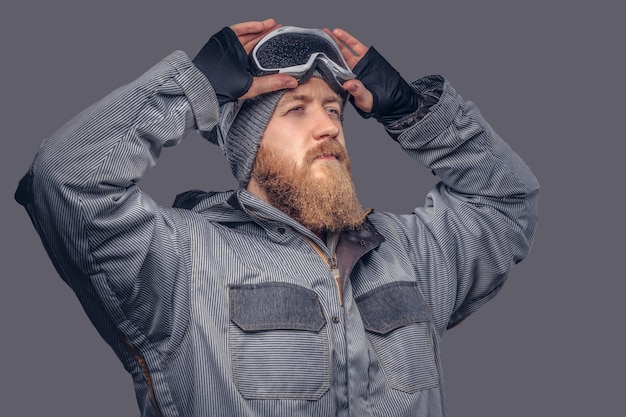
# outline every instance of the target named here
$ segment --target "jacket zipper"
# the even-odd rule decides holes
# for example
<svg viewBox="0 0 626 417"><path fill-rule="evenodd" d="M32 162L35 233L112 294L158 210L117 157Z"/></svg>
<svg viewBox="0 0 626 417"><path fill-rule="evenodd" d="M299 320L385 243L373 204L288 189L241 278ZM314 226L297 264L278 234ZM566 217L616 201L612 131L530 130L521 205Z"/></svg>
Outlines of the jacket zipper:
<svg viewBox="0 0 626 417"><path fill-rule="evenodd" d="M129 341L126 339L122 339L133 355L134 355L140 366L145 380L148 388L151 403L158 417L163 417L163 416L157 404L155 395L154 388L148 367L145 360L142 355L138 352L137 348Z"/></svg>
<svg viewBox="0 0 626 417"><path fill-rule="evenodd" d="M343 307L343 289L341 283L341 279L335 253L333 256L329 265L330 265L331 271L336 284L339 298L340 305Z"/></svg>
<svg viewBox="0 0 626 417"><path fill-rule="evenodd" d="M328 246L331 251L332 255L330 258L326 256L322 249L311 239L308 237L304 236L309 242L313 248L323 260L327 263L329 267L337 288L338 297L340 305L343 307L343 289L341 283L341 279L339 270L335 251L337 238L340 235L336 234L332 236Z"/></svg>

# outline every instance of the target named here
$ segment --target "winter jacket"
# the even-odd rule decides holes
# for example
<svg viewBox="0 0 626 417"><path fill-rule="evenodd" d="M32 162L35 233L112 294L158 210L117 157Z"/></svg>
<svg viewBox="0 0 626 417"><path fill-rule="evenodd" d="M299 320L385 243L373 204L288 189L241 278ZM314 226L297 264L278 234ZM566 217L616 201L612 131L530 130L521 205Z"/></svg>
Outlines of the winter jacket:
<svg viewBox="0 0 626 417"><path fill-rule="evenodd" d="M120 88L78 115L43 143L16 195L28 212L58 273L73 288L89 318L132 376L142 416L377 416L443 416L445 411L439 344L442 334L483 305L500 290L512 266L528 254L535 231L538 185L531 171L485 121L474 104L463 100L442 76L426 77L411 84L418 93L439 90L442 94L424 117L406 117L386 130L409 155L435 172L442 181L428 194L425 206L405 215L371 211L361 228L330 236L327 242L246 190L181 195L174 207L162 207L139 189L137 183L158 158L163 147L175 145L191 130L211 132L220 112L212 86L183 52L175 52L135 81Z"/></svg>

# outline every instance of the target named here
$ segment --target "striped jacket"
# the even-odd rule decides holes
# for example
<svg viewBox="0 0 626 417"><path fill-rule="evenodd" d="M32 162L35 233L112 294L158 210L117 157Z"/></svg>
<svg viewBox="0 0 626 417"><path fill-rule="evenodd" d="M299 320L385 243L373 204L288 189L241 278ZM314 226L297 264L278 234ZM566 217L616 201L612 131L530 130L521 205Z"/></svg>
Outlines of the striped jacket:
<svg viewBox="0 0 626 417"><path fill-rule="evenodd" d="M512 265L526 257L535 231L538 185L529 169L484 120L472 102L463 101L446 80L435 75L412 83L417 92L440 89L441 97L424 118L406 118L388 133L415 159L433 170L442 181L428 194L426 205L407 215L371 211L363 228L330 237L327 242L245 190L182 196L174 208L160 206L138 188L136 183L157 160L162 147L177 144L188 130L212 131L218 116L217 100L211 86L183 52L175 52L137 79L82 112L43 143L16 195L28 212L60 276L73 288L92 322L132 376L142 416L445 416L442 373L438 346L442 333L475 311L499 291Z"/></svg>

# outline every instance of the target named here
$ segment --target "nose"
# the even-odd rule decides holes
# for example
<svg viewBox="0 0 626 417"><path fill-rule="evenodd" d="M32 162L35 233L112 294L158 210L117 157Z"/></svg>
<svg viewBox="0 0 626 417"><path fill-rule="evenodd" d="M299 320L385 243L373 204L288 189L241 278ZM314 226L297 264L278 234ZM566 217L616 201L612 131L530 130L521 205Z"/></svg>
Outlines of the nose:
<svg viewBox="0 0 626 417"><path fill-rule="evenodd" d="M340 125L339 116L330 113L327 109L320 105L315 112L313 135L315 140L335 139L339 135L340 129Z"/></svg>

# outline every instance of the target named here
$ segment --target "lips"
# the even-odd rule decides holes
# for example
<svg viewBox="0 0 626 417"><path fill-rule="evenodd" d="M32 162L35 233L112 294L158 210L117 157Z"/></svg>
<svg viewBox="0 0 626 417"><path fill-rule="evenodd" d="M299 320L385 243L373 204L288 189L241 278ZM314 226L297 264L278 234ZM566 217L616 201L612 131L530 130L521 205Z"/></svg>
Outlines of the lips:
<svg viewBox="0 0 626 417"><path fill-rule="evenodd" d="M347 157L345 150L339 143L332 141L325 141L316 147L308 151L306 156L306 160L310 163L316 160L331 160L344 161Z"/></svg>
<svg viewBox="0 0 626 417"><path fill-rule="evenodd" d="M333 159L337 160L339 159L339 155L332 153L322 153L324 154L320 154L314 157L314 159Z"/></svg>

